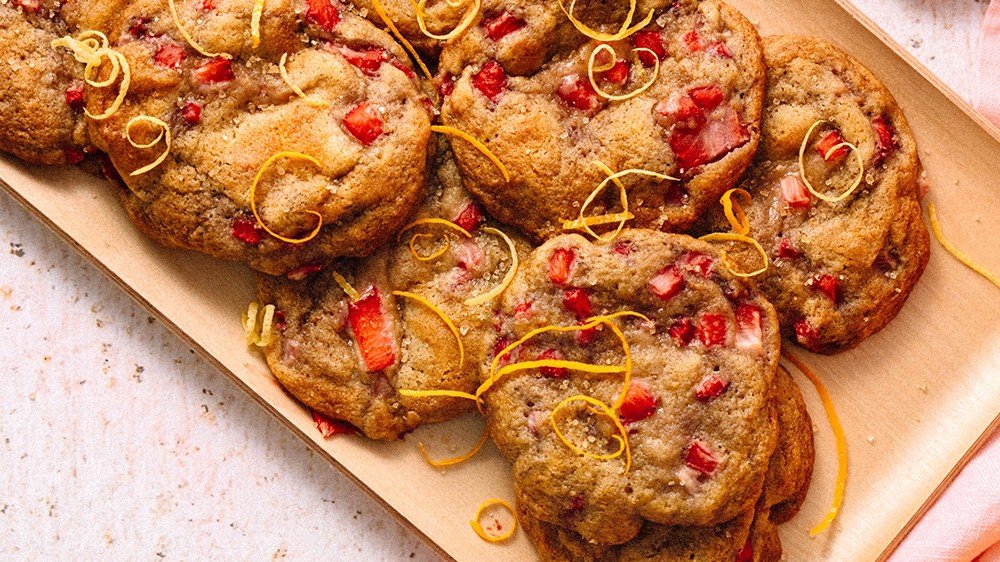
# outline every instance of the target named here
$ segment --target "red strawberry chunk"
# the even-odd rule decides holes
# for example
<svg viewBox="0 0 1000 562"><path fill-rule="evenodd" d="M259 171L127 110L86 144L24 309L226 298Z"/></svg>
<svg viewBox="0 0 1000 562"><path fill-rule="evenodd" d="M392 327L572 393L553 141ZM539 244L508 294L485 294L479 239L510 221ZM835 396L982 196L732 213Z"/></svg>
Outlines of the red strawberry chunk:
<svg viewBox="0 0 1000 562"><path fill-rule="evenodd" d="M380 371L393 365L396 360L396 342L390 321L383 310L382 299L379 290L375 287L371 287L359 300L349 303L349 309L348 321L356 343L367 370L371 372Z"/></svg>
<svg viewBox="0 0 1000 562"><path fill-rule="evenodd" d="M715 313L707 313L701 316L697 326L697 334L700 342L706 347L721 346L726 345L727 341L728 330L726 318L723 314Z"/></svg>
<svg viewBox="0 0 1000 562"><path fill-rule="evenodd" d="M719 58L733 58L732 54L724 42L720 41L716 41L708 45L705 50L710 55Z"/></svg>
<svg viewBox="0 0 1000 562"><path fill-rule="evenodd" d="M683 276L677 266L670 266L660 272L649 281L649 286L651 291L662 300L669 300L681 292L685 287L685 281Z"/></svg>
<svg viewBox="0 0 1000 562"><path fill-rule="evenodd" d="M713 374L703 379L695 391L695 396L698 401L706 402L718 397L728 388L728 382L715 374Z"/></svg>
<svg viewBox="0 0 1000 562"><path fill-rule="evenodd" d="M386 50L376 46L362 48L361 50L355 50L346 46L338 45L333 48L345 58L347 62L360 69L366 75L373 76L377 73L382 64L389 58Z"/></svg>
<svg viewBox="0 0 1000 562"><path fill-rule="evenodd" d="M833 130L826 134L817 144L816 149L823 159L828 162L832 161L836 162L843 158L848 152L847 147L833 148L845 141L838 130Z"/></svg>
<svg viewBox="0 0 1000 562"><path fill-rule="evenodd" d="M178 68L186 59L187 54L185 48L179 44L171 42L166 42L160 44L153 56L154 62L159 66L167 68Z"/></svg>
<svg viewBox="0 0 1000 562"><path fill-rule="evenodd" d="M472 85L490 101L497 102L499 98L507 89L507 83L505 71L499 63L494 60L491 60L484 64L480 71L474 74L471 79Z"/></svg>
<svg viewBox="0 0 1000 562"><path fill-rule="evenodd" d="M79 110L83 108L84 104L84 84L81 82L73 82L67 89L65 93L65 99L67 104L74 110Z"/></svg>
<svg viewBox="0 0 1000 562"><path fill-rule="evenodd" d="M565 290L562 302L565 308L576 315L578 319L585 319L592 316L592 309L588 291L580 288L571 288Z"/></svg>
<svg viewBox="0 0 1000 562"><path fill-rule="evenodd" d="M316 427L324 438L330 437L335 434L353 434L358 432L357 428L345 421L331 418L314 410L311 411L313 421Z"/></svg>
<svg viewBox="0 0 1000 562"><path fill-rule="evenodd" d="M272 320L272 326L279 331L283 331L287 328L287 324L285 312L282 310L276 310L273 315Z"/></svg>
<svg viewBox="0 0 1000 562"><path fill-rule="evenodd" d="M781 197L790 208L808 208L812 202L810 193L801 178L796 174L790 174L781 178L779 182L779 188L781 192Z"/></svg>
<svg viewBox="0 0 1000 562"><path fill-rule="evenodd" d="M898 145L893 137L892 130L882 117L883 116L879 116L872 119L871 124L873 130L876 136L876 150L873 162L876 166L882 162Z"/></svg>
<svg viewBox="0 0 1000 562"><path fill-rule="evenodd" d="M633 423L648 418L654 414L657 408L656 399L647 385L641 382L632 382L627 389L622 403L619 407L618 414L624 424Z"/></svg>
<svg viewBox="0 0 1000 562"><path fill-rule="evenodd" d="M702 43L701 38L697 30L692 29L682 36L682 42L689 53L692 53L701 50L703 46Z"/></svg>
<svg viewBox="0 0 1000 562"><path fill-rule="evenodd" d="M590 344L596 336L597 332L597 327L594 327L586 329L575 331L575 338L578 344L585 346Z"/></svg>
<svg viewBox="0 0 1000 562"><path fill-rule="evenodd" d="M469 232L474 231L483 220L483 215L478 205L474 201L469 201L461 210L457 216L453 220L454 223Z"/></svg>
<svg viewBox="0 0 1000 562"><path fill-rule="evenodd" d="M620 85L624 85L628 80L629 76L630 64L625 60L617 60L612 67L603 73L603 77L610 83Z"/></svg>
<svg viewBox="0 0 1000 562"><path fill-rule="evenodd" d="M396 58L393 58L389 61L390 65L404 73L408 78L412 80L416 80L417 76L413 69L407 66L400 60ZM428 109L429 113L433 113L432 109L434 104L430 102L425 97L424 99L431 105Z"/></svg>
<svg viewBox="0 0 1000 562"><path fill-rule="evenodd" d="M751 541L749 537L742 549L738 552L736 557L735 562L753 562L753 550Z"/></svg>
<svg viewBox="0 0 1000 562"><path fill-rule="evenodd" d="M779 258L792 259L796 259L802 256L801 252L794 247L788 238L784 237L780 240L776 255Z"/></svg>
<svg viewBox="0 0 1000 562"><path fill-rule="evenodd" d="M701 129L707 121L704 111L690 96L679 93L675 93L668 98L660 102L655 108L656 114L662 117L656 121L662 126L669 128L674 125L678 128L695 131Z"/></svg>
<svg viewBox="0 0 1000 562"><path fill-rule="evenodd" d="M570 277L575 260L575 252L571 249L565 249L561 248L554 251L549 260L547 271L550 281L558 285L566 283Z"/></svg>
<svg viewBox="0 0 1000 562"><path fill-rule="evenodd" d="M632 35L632 40L633 48L638 49L647 49L653 52L639 51L636 53L641 63L647 67L653 67L656 63L656 59L663 60L666 55L666 49L663 43L662 37L658 31L641 31Z"/></svg>
<svg viewBox="0 0 1000 562"><path fill-rule="evenodd" d="M205 11L210 11L216 9L216 0L202 0L202 9Z"/></svg>
<svg viewBox="0 0 1000 562"><path fill-rule="evenodd" d="M249 217L240 215L233 219L231 226L231 232L232 236L241 241L248 244L254 245L260 242L266 232L253 216Z"/></svg>
<svg viewBox="0 0 1000 562"><path fill-rule="evenodd" d="M842 296L839 280L833 274L820 274L813 279L811 284L813 289L821 292L835 304L839 304Z"/></svg>
<svg viewBox="0 0 1000 562"><path fill-rule="evenodd" d="M513 310L515 317L525 317L530 312L533 307L534 303L533 301L525 301L518 304L514 306Z"/></svg>
<svg viewBox="0 0 1000 562"><path fill-rule="evenodd" d="M685 464L689 467L705 475L710 475L717 467L718 463L707 444L698 439L694 439L689 445L685 457Z"/></svg>
<svg viewBox="0 0 1000 562"><path fill-rule="evenodd" d="M695 334L695 328L692 322L689 318L683 317L674 321L668 329L668 333L676 344L681 347L689 345Z"/></svg>
<svg viewBox="0 0 1000 562"><path fill-rule="evenodd" d="M141 38L146 36L148 32L147 26L151 19L147 17L133 17L129 22L128 32L135 38Z"/></svg>
<svg viewBox="0 0 1000 562"><path fill-rule="evenodd" d="M64 149L63 153L64 161L68 164L72 165L77 164L81 162L85 159L86 155L84 151L80 149L75 147Z"/></svg>
<svg viewBox="0 0 1000 562"><path fill-rule="evenodd" d="M806 318L801 318L794 323L794 329L797 342L808 349L815 349L817 346L819 335L817 331Z"/></svg>
<svg viewBox="0 0 1000 562"><path fill-rule="evenodd" d="M369 102L362 102L349 111L344 118L342 123L346 130L350 133L365 146L369 146L384 134L383 124L376 109Z"/></svg>
<svg viewBox="0 0 1000 562"><path fill-rule="evenodd" d="M695 131L674 128L668 142L676 155L681 168L688 169L714 161L750 140L750 134L747 128L741 121L739 116L731 106L725 106L715 111L702 129Z"/></svg>
<svg viewBox="0 0 1000 562"><path fill-rule="evenodd" d="M873 262L873 267L878 271L884 274L888 274L895 270L899 265L899 257L892 249L881 251Z"/></svg>
<svg viewBox="0 0 1000 562"><path fill-rule="evenodd" d="M636 248L634 243L630 241L617 241L614 245L613 249L615 253L623 256L627 256L631 254Z"/></svg>
<svg viewBox="0 0 1000 562"><path fill-rule="evenodd" d="M291 270L286 273L286 277L291 280L301 280L312 274L322 270L322 265L318 263L308 263Z"/></svg>
<svg viewBox="0 0 1000 562"><path fill-rule="evenodd" d="M562 378L566 376L568 372L567 368L563 367L549 367L540 367L539 371L543 376L553 378ZM562 353L555 349L551 348L540 353L537 359L544 360L560 360L564 359Z"/></svg>
<svg viewBox="0 0 1000 562"><path fill-rule="evenodd" d="M687 272L696 274L703 278L707 278L711 275L714 265L714 259L708 255L698 252L688 252L681 256L677 262L681 270Z"/></svg>
<svg viewBox="0 0 1000 562"><path fill-rule="evenodd" d="M306 21L317 24L321 27L332 32L340 20L340 15L337 9L330 0L306 0L307 4Z"/></svg>
<svg viewBox="0 0 1000 562"><path fill-rule="evenodd" d="M527 25L524 20L518 18L507 12L503 12L492 17L484 19L482 23L488 37L494 41L498 41L502 38Z"/></svg>
<svg viewBox="0 0 1000 562"><path fill-rule="evenodd" d="M587 112L593 111L599 108L602 104L601 99L590 83L589 79L580 75L568 75L563 78L556 90L557 96L566 104L576 109Z"/></svg>
<svg viewBox="0 0 1000 562"><path fill-rule="evenodd" d="M695 104L706 111L711 111L720 105L725 97L724 93L720 87L716 85L710 85L688 89L688 94Z"/></svg>
<svg viewBox="0 0 1000 562"><path fill-rule="evenodd" d="M485 252L481 246L474 240L470 239L466 239L456 246L457 258L457 264L467 270L479 271L485 259Z"/></svg>
<svg viewBox="0 0 1000 562"><path fill-rule="evenodd" d="M450 74L444 73L439 75L438 91L441 96L444 97L450 96L454 91L455 86L454 77Z"/></svg>
<svg viewBox="0 0 1000 562"><path fill-rule="evenodd" d="M746 303L740 303L734 311L737 329L735 344L738 349L754 353L763 353L763 341L762 310L757 306Z"/></svg>
<svg viewBox="0 0 1000 562"><path fill-rule="evenodd" d="M204 63L196 68L192 72L193 76L196 81L201 83L208 84L224 82L234 80L235 77L229 60L219 57Z"/></svg>
<svg viewBox="0 0 1000 562"><path fill-rule="evenodd" d="M199 124L201 121L202 106L196 102L187 102L181 109L181 114L182 118L186 123L194 125Z"/></svg>

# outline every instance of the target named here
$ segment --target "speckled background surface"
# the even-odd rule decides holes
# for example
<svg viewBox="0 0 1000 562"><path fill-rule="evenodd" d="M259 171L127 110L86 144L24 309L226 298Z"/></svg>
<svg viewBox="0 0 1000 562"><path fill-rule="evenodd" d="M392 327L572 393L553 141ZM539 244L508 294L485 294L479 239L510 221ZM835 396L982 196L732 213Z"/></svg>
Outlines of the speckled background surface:
<svg viewBox="0 0 1000 562"><path fill-rule="evenodd" d="M0 415L0 560L70 559L189 560L218 559L265 560L439 560L439 556L222 376L6 194L0 193ZM855 3L964 98L973 99L976 86L973 59L986 0L860 0Z"/></svg>

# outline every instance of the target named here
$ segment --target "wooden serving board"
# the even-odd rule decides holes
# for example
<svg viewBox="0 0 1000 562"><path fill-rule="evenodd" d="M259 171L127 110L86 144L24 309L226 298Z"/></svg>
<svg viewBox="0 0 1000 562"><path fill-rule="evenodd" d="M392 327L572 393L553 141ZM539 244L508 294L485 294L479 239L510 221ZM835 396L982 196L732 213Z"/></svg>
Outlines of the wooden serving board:
<svg viewBox="0 0 1000 562"><path fill-rule="evenodd" d="M817 430L817 463L812 487L801 514L780 529L787 560L882 560L970 456L988 430L1000 422L1000 316L990 311L1000 304L1000 292L933 244L930 265L901 314L890 326L854 350L830 358L796 351L827 382L848 438L849 472L845 502L832 528L812 539L807 530L823 518L831 501L836 469L835 446L823 410L808 381L792 368L803 390ZM445 555L459 560L533 560L536 554L522 532L504 544L485 543L472 532L468 523L478 505L489 498L513 499L509 466L490 444L472 460L444 472L427 465L417 449L417 439L437 443L442 456L466 450L481 433L482 421L473 417L421 430L396 443L373 443L358 437L321 438L306 411L277 385L259 354L247 349L239 319L247 303L254 299L253 274L248 268L188 252L164 249L138 233L116 201L113 187L74 169L30 167L0 156L0 184L20 202L306 442ZM1000 253L995 237L998 221L990 213L1000 192L995 183L1000 167L1000 134L844 0L732 0L766 34L802 32L828 40L857 57L888 85L902 106L916 135L932 200L951 239L989 269L1000 272Z"/></svg>

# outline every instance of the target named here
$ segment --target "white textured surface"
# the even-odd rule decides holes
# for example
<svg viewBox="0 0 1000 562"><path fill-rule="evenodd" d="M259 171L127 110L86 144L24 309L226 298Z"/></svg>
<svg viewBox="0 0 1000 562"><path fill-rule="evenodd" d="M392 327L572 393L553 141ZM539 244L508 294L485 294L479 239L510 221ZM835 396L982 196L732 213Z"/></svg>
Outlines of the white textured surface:
<svg viewBox="0 0 1000 562"><path fill-rule="evenodd" d="M437 555L248 398L5 194L0 194L0 385L0 560L68 559L437 560ZM972 63L986 0L858 0L856 4L964 98L972 98L975 87Z"/></svg>

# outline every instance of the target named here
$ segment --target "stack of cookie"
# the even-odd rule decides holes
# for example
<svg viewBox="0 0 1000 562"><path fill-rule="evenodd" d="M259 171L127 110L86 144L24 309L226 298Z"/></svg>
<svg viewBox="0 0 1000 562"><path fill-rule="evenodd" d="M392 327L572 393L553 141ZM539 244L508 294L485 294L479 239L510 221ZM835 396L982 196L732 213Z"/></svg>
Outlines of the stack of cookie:
<svg viewBox="0 0 1000 562"><path fill-rule="evenodd" d="M781 550L774 526L795 515L808 487L813 457L811 426L797 387L778 364L782 335L817 353L843 352L882 328L897 314L927 263L928 237L919 212L917 151L905 118L884 86L862 65L836 48L809 37L761 37L742 14L719 0L534 2L511 0L447 2L284 0L251 3L226 0L0 0L0 149L44 165L96 160L116 183L123 206L141 230L164 244L246 262L259 272L259 300L270 307L266 357L275 376L299 401L320 414L352 424L372 439L396 439L423 423L446 420L480 407L497 448L512 462L520 520L545 560L778 560Z"/></svg>

